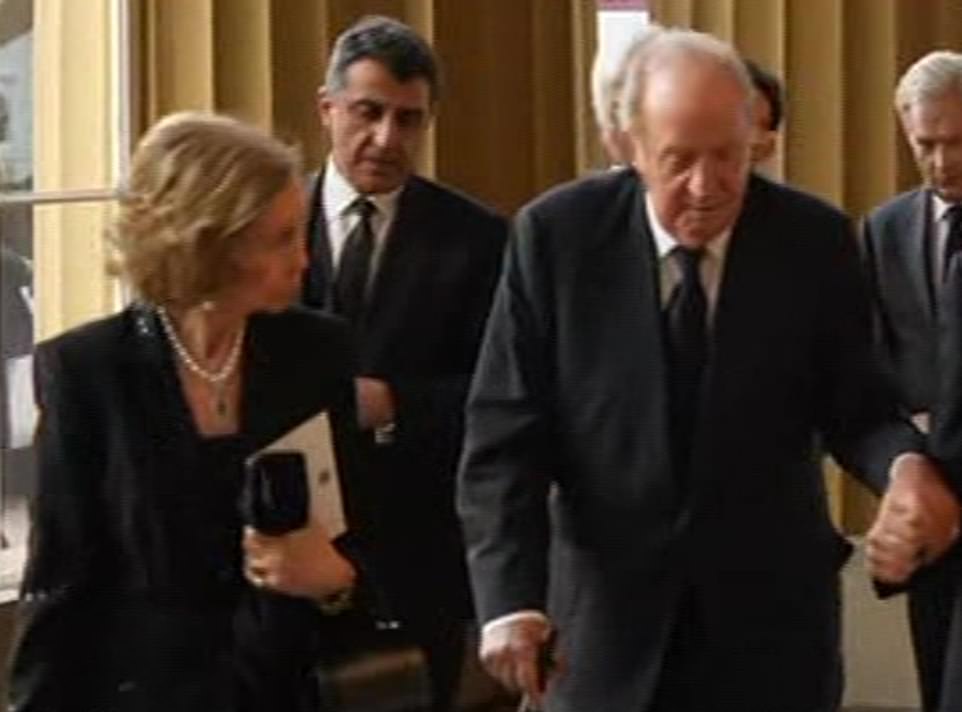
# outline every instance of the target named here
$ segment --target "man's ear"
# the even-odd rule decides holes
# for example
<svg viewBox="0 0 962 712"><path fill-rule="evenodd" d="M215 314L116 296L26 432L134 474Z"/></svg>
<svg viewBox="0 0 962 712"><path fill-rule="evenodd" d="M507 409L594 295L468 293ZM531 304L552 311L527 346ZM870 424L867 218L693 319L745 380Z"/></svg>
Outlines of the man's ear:
<svg viewBox="0 0 962 712"><path fill-rule="evenodd" d="M752 163L757 164L762 163L770 159L775 152L777 139L777 132L769 130L761 133L752 144Z"/></svg>
<svg viewBox="0 0 962 712"><path fill-rule="evenodd" d="M631 158L630 163L634 166L637 171L643 175L649 168L643 140L637 127L633 127L630 131L625 133L625 135L631 148Z"/></svg>
<svg viewBox="0 0 962 712"><path fill-rule="evenodd" d="M330 92L323 85L317 89L315 105L318 116L323 126L329 128L331 121L330 115L333 104Z"/></svg>

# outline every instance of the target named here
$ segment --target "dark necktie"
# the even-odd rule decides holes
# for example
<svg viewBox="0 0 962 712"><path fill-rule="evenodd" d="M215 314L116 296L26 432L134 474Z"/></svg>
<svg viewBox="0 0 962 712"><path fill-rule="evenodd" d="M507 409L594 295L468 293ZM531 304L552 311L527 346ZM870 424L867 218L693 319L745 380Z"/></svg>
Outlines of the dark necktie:
<svg viewBox="0 0 962 712"><path fill-rule="evenodd" d="M943 256L942 269L942 282L945 282L953 256L962 250L962 204L955 204L950 207L946 213L946 218L948 225L947 234Z"/></svg>
<svg viewBox="0 0 962 712"><path fill-rule="evenodd" d="M349 211L358 214L360 219L346 238L337 269L334 286L334 310L353 323L357 323L364 310L366 293L371 270L371 264L374 247L374 236L371 219L376 209L372 201L360 196L350 207Z"/></svg>
<svg viewBox="0 0 962 712"><path fill-rule="evenodd" d="M681 279L671 294L666 311L669 352L670 400L670 425L673 463L677 474L684 480L689 466L703 370L707 359L707 301L700 277L700 264L705 251L676 247L670 254L680 269Z"/></svg>

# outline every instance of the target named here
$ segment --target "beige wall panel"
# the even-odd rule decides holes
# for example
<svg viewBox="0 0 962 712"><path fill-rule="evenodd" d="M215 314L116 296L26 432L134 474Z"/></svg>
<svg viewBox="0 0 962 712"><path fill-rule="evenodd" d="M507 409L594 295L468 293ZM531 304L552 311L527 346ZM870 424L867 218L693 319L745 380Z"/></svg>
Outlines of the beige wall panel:
<svg viewBox="0 0 962 712"><path fill-rule="evenodd" d="M258 125L268 130L272 129L272 103L271 0L214 0L214 69L215 103L219 110Z"/></svg>
<svg viewBox="0 0 962 712"><path fill-rule="evenodd" d="M735 0L697 0L693 3L692 14L692 26L696 27L715 36L730 42L734 40L734 13Z"/></svg>
<svg viewBox="0 0 962 712"><path fill-rule="evenodd" d="M598 137L597 129L592 108L591 89L591 72L597 45L597 9L596 0L569 0L572 16L572 29L571 33L573 69L574 128L576 140L576 170L578 175L607 165L608 161Z"/></svg>
<svg viewBox="0 0 962 712"><path fill-rule="evenodd" d="M689 27L694 27L694 5L700 0L653 0L650 5L655 21L664 26L668 27L672 26Z"/></svg>
<svg viewBox="0 0 962 712"><path fill-rule="evenodd" d="M407 22L407 11L410 0L327 0L332 42L338 34L363 16L376 14L390 16Z"/></svg>
<svg viewBox="0 0 962 712"><path fill-rule="evenodd" d="M434 0L405 0L404 6L405 20L408 24L415 28L422 36L430 42L433 42L434 34Z"/></svg>
<svg viewBox="0 0 962 712"><path fill-rule="evenodd" d="M212 0L145 0L143 16L148 43L145 64L147 78L144 95L145 105L142 115L147 126L162 115L178 110L191 109L211 109L216 106L214 88L213 8Z"/></svg>
<svg viewBox="0 0 962 712"><path fill-rule="evenodd" d="M785 3L781 0L746 0L736 3L733 9L734 17L734 43L741 53L778 75L783 75L785 56Z"/></svg>
<svg viewBox="0 0 962 712"><path fill-rule="evenodd" d="M316 91L323 82L323 75L332 35L327 24L326 3L315 0L274 0L271 4L271 69L273 130L281 139L300 146L306 170L320 165L326 152L319 120L316 113Z"/></svg>
<svg viewBox="0 0 962 712"><path fill-rule="evenodd" d="M575 174L575 122L572 110L574 95L573 81L575 65L571 53L572 24L571 5L560 3L556 0L534 0L532 27L532 60L534 113L533 117L534 161L533 190L538 192L568 179Z"/></svg>
<svg viewBox="0 0 962 712"><path fill-rule="evenodd" d="M786 68L787 94L792 100L792 119L786 133L786 175L792 183L838 204L844 193L843 165L839 147L843 145L842 36L842 4L834 0L786 0L786 25L792 29L787 37Z"/></svg>
<svg viewBox="0 0 962 712"><path fill-rule="evenodd" d="M534 193L534 112L531 52L532 22L531 3L511 0L493 0L483 3L466 3L462 0L437 0L435 7L435 45L445 69L445 97L436 123L438 177L473 194L505 213L512 212Z"/></svg>
<svg viewBox="0 0 962 712"><path fill-rule="evenodd" d="M897 79L895 31L896 13L894 3L889 0L847 0L844 6L844 30L845 34L844 77L845 134L844 153L845 184L844 203L850 214L857 219L873 206L895 194L897 132L894 113L890 108L893 88Z"/></svg>
<svg viewBox="0 0 962 712"><path fill-rule="evenodd" d="M943 4L943 0L895 0L897 8L898 43L897 47L898 69L899 76L916 60L932 49L938 30L939 6ZM896 184L898 191L907 190L918 183L920 179L907 144L900 138L898 143Z"/></svg>
<svg viewBox="0 0 962 712"><path fill-rule="evenodd" d="M947 0L939 4L938 18L936 27L937 33L935 46L956 51L962 50L962 0ZM919 3L924 4L924 0Z"/></svg>

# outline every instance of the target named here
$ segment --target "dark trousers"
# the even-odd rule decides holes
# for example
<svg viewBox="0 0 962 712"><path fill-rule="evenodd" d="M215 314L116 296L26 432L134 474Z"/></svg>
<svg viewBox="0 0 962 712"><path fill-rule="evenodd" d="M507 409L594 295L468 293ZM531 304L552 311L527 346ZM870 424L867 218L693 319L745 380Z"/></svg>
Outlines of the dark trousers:
<svg viewBox="0 0 962 712"><path fill-rule="evenodd" d="M455 712L464 660L468 623L460 618L441 614L431 618L420 616L408 622L409 628L418 645L423 651L427 660L432 692L432 712Z"/></svg>
<svg viewBox="0 0 962 712"><path fill-rule="evenodd" d="M690 587L682 594L675 617L654 697L646 712L835 712L840 705L842 689L842 671L837 636L837 600L826 602L824 629L783 638L777 634L739 632L728 627L730 621L717 622L697 587Z"/></svg>
<svg viewBox="0 0 962 712"><path fill-rule="evenodd" d="M947 560L920 573L915 579L909 594L909 614L913 645L924 712L945 712L962 709L962 618L962 586L960 582L960 550L955 550Z"/></svg>

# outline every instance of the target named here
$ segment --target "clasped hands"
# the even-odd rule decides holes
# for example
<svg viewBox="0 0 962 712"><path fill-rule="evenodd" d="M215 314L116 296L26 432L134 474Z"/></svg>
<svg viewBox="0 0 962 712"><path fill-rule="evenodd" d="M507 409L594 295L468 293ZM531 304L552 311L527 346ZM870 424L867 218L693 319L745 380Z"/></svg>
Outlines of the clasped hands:
<svg viewBox="0 0 962 712"><path fill-rule="evenodd" d="M866 554L870 573L878 581L888 584L901 584L906 582L918 569L939 559L953 545L959 534L960 505L957 499L947 485L939 468L929 458L917 453L902 453L892 464L890 484L881 501L877 517L867 535Z"/></svg>

